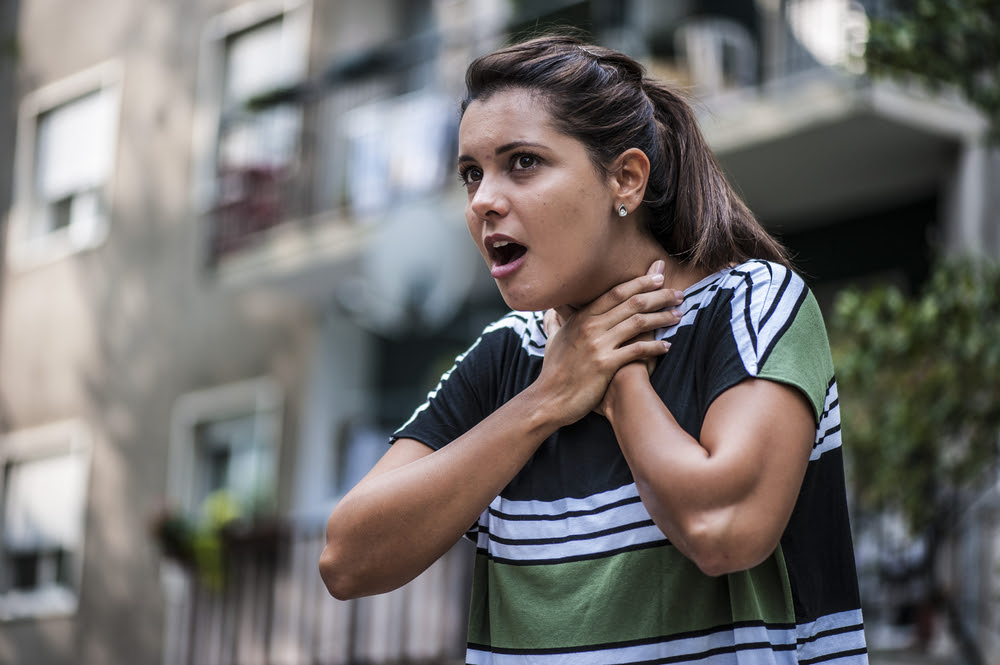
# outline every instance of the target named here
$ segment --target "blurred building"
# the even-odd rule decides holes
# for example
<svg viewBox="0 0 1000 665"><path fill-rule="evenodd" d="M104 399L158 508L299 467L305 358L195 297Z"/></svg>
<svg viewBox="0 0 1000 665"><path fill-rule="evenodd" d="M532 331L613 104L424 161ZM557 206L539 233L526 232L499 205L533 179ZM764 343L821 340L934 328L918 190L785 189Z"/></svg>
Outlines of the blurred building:
<svg viewBox="0 0 1000 665"><path fill-rule="evenodd" d="M935 252L968 248L1000 253L996 221L998 162L978 141L984 122L957 100L934 98L863 77L859 59L872 3L837 0L519 2L504 0L148 0L71 2L12 0L0 8L0 205L6 225L0 318L0 457L3 466L0 568L0 663L264 663L449 662L463 657L469 553L461 544L422 577L394 594L344 604L328 598L316 571L326 515L383 451L386 433L405 419L452 361L503 308L463 224L463 192L452 173L457 109L465 63L516 33L559 22L584 27L602 42L638 56L656 73L691 89L719 160L765 224L785 238L823 301L843 282L885 275L910 285L920 283ZM967 554L983 566L999 557L994 519L980 533L993 544ZM1000 621L996 598L979 603L985 627ZM205 525L240 516L219 534Z"/></svg>

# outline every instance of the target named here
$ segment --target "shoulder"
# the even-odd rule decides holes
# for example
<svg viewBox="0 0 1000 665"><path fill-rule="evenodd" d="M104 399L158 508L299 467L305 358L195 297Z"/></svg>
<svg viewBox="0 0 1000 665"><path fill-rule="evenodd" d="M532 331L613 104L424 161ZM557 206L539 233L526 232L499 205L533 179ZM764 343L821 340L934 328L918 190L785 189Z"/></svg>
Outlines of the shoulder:
<svg viewBox="0 0 1000 665"><path fill-rule="evenodd" d="M720 290L728 293L734 321L738 319L745 325L755 328L781 326L796 316L803 305L807 303L815 304L815 300L802 277L790 268L777 263L761 260L751 260L730 268L721 281Z"/></svg>
<svg viewBox="0 0 1000 665"><path fill-rule="evenodd" d="M543 312L525 312L511 311L499 319L491 323L483 330L477 343L484 343L490 346L514 347L522 350L530 356L544 356L546 337L542 323L543 317Z"/></svg>
<svg viewBox="0 0 1000 665"><path fill-rule="evenodd" d="M753 259L737 265L723 272L721 288L730 288L735 292L768 289L784 290L790 288L796 292L808 290L804 280L800 275L791 269L779 263L758 259Z"/></svg>

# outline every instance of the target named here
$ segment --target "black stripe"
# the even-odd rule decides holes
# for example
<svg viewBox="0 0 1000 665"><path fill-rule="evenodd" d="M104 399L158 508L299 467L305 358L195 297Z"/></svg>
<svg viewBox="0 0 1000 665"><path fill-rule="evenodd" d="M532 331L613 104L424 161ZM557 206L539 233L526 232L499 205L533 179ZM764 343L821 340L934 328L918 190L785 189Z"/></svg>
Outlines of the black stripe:
<svg viewBox="0 0 1000 665"><path fill-rule="evenodd" d="M779 329L773 337L771 343L759 354L758 367L762 367L780 339L781 339L784 333L789 329L796 318L799 311L806 300L808 290L803 286L789 316L785 320Z"/></svg>
<svg viewBox="0 0 1000 665"><path fill-rule="evenodd" d="M838 424L824 431L823 433L817 440L813 447L814 448L819 447L824 441L827 436L834 434L840 431L841 427L840 422Z"/></svg>
<svg viewBox="0 0 1000 665"><path fill-rule="evenodd" d="M822 413L820 419L821 420L827 417L833 409L839 405L839 397L833 400ZM829 390L826 394L829 395Z"/></svg>
<svg viewBox="0 0 1000 665"><path fill-rule="evenodd" d="M500 654L515 655L551 655L565 653L589 652L663 644L690 639L695 639L715 634L727 634L739 629L748 628L762 628L783 631L793 630L797 627L792 623L769 623L759 620L734 622L709 628L647 638L569 647L558 647L531 649L526 648L496 647L469 642L467 647L483 651ZM761 645L779 650L786 651L796 649L796 644L761 642L731 645L698 653L707 653L721 649L737 649L742 646ZM662 661L653 660L651 661L636 661L636 663L653 663ZM692 658L688 654L685 658Z"/></svg>
<svg viewBox="0 0 1000 665"><path fill-rule="evenodd" d="M501 544L523 546L556 544L588 540L618 533L622 533L643 527L654 526L654 522L650 519L623 525L590 533L572 535L555 538L527 539L514 539L497 536L491 533L489 537L490 541Z"/></svg>
<svg viewBox="0 0 1000 665"><path fill-rule="evenodd" d="M549 565L601 559L629 552L662 547L673 546L667 539L645 542L600 552L557 558L524 560L496 556L485 549L477 547L477 555L482 556L492 562L507 565L519 566L542 565Z"/></svg>
<svg viewBox="0 0 1000 665"><path fill-rule="evenodd" d="M595 515L612 509L631 504L640 503L642 498L636 496L617 501L609 504L591 509L583 510L568 511L564 513L552 515L540 515L530 514L520 515L504 513L489 507L489 513L492 515L508 521L557 521L563 519L588 515Z"/></svg>
<svg viewBox="0 0 1000 665"><path fill-rule="evenodd" d="M868 651L866 647L861 648L828 654L827 654L811 659L799 661L798 665L811 665L815 663L828 662L832 660L857 656L867 654Z"/></svg>
<svg viewBox="0 0 1000 665"><path fill-rule="evenodd" d="M863 624L858 623L852 625L820 631L813 635L803 638L799 638L797 642L800 646L823 638L846 633L863 631Z"/></svg>
<svg viewBox="0 0 1000 665"><path fill-rule="evenodd" d="M719 277L697 289L685 294L685 300L689 299L701 294L702 293L717 290L722 279L733 273L727 273L724 275L719 275Z"/></svg>
<svg viewBox="0 0 1000 665"><path fill-rule="evenodd" d="M751 310L753 287L753 281L749 273L734 273L741 274L747 286L744 295L744 324L750 340L755 356L757 355L757 335L752 323Z"/></svg>
<svg viewBox="0 0 1000 665"><path fill-rule="evenodd" d="M785 276L773 301L771 306L761 319L760 324L762 329L764 326L777 309L778 306L786 290L791 282L792 273L788 270L785 271ZM767 265L768 269L771 273L773 279L773 272L770 265Z"/></svg>

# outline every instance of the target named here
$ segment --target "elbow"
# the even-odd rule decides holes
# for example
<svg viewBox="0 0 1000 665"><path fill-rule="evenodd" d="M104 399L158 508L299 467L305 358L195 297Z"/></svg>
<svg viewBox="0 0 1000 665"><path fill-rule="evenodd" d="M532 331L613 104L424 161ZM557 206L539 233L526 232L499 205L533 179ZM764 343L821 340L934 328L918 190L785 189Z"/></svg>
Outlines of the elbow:
<svg viewBox="0 0 1000 665"><path fill-rule="evenodd" d="M776 549L778 542L760 533L749 533L746 529L725 520L718 520L704 517L692 521L683 531L678 547L698 568L704 574L713 578L750 569L765 561Z"/></svg>
<svg viewBox="0 0 1000 665"><path fill-rule="evenodd" d="M328 543L322 553L319 560L319 569L320 575L328 591L335 599L343 601L355 599L364 596L357 584L358 575L345 564L342 557L338 555L337 550Z"/></svg>

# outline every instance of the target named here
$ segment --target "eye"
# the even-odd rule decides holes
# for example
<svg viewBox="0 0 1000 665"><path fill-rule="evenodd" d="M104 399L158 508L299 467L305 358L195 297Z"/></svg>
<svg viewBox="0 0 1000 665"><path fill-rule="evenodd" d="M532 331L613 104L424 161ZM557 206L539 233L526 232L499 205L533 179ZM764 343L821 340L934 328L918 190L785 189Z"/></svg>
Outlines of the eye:
<svg viewBox="0 0 1000 665"><path fill-rule="evenodd" d="M530 169L538 165L539 161L537 156L527 153L520 153L513 156L512 160L513 170L523 170Z"/></svg>
<svg viewBox="0 0 1000 665"><path fill-rule="evenodd" d="M458 173L459 178L465 186L479 182L482 178L482 172L480 168L470 165L459 166Z"/></svg>

